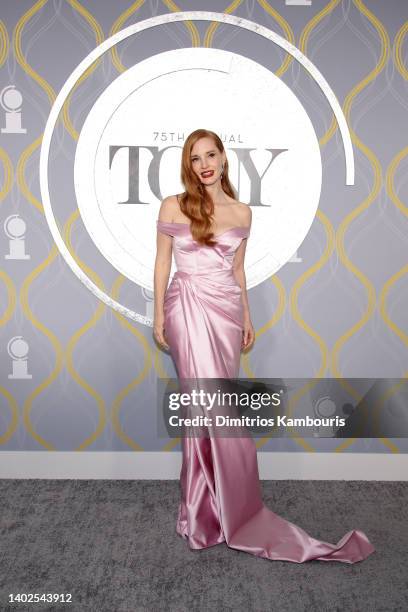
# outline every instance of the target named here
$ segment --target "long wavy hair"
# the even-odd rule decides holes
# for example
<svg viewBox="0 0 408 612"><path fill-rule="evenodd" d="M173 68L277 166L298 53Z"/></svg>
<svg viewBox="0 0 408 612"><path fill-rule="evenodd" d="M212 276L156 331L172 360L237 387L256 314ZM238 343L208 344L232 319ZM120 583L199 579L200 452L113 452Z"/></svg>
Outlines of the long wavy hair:
<svg viewBox="0 0 408 612"><path fill-rule="evenodd" d="M212 216L214 213L214 203L211 197L192 168L191 155L192 148L199 139L207 137L213 140L216 147L223 154L224 148L221 138L214 132L206 129L198 129L189 134L183 147L181 165L181 181L185 188L185 192L178 196L181 211L191 220L190 227L193 239L200 243L209 246L213 246L218 243L213 239L214 233L210 231L212 223ZM221 185L224 192L236 200L237 195L229 179L228 172L228 159L224 164L223 174L221 178Z"/></svg>

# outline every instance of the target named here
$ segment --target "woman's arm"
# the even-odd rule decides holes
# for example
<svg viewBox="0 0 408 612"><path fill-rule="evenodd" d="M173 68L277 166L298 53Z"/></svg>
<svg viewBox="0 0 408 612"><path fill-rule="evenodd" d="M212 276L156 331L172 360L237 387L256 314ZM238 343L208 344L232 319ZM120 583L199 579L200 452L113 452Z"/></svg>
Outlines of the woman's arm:
<svg viewBox="0 0 408 612"><path fill-rule="evenodd" d="M168 349L169 347L164 334L164 298L169 278L171 268L172 250L172 237L157 230L157 237L156 256L154 270L154 315L153 334L158 343ZM159 220L165 222L172 222L173 206L172 208L171 196L162 201L159 213Z"/></svg>
<svg viewBox="0 0 408 612"><path fill-rule="evenodd" d="M246 250L247 239L242 240L235 254L233 262L233 272L236 279L242 290L241 296L243 308L243 317L244 321L243 332L243 339L242 348L247 348L252 345L255 339L255 334L251 319L246 284L246 279L244 267L245 254ZM252 218L252 210L248 207L247 221L246 225L251 226Z"/></svg>

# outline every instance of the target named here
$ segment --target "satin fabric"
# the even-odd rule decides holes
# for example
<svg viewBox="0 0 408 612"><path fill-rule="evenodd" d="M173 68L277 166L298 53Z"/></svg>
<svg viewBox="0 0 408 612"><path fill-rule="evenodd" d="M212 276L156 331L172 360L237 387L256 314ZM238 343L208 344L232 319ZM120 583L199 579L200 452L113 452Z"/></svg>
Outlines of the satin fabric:
<svg viewBox="0 0 408 612"><path fill-rule="evenodd" d="M190 549L202 549L224 542L230 547L264 558L300 563L311 560L353 563L363 560L375 550L363 531L354 529L345 534L336 545L313 538L301 528L274 513L263 504L255 444L249 432L247 437L182 437L182 464L180 476L181 495L175 532L187 540ZM214 248L198 244L192 237L189 224L164 222L157 220L157 230L173 237L173 251L177 268L164 297L165 335L179 378L236 378L239 374L243 319L241 289L234 276L232 268L234 255L242 240L249 236L249 228L234 227L216 236L217 244Z"/></svg>

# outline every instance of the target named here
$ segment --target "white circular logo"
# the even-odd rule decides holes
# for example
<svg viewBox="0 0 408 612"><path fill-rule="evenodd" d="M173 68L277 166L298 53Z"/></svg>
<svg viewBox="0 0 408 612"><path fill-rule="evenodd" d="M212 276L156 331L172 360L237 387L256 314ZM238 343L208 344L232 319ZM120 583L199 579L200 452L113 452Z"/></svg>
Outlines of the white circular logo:
<svg viewBox="0 0 408 612"><path fill-rule="evenodd" d="M292 91L270 71L246 57L217 49L193 48L169 51L147 59L128 70L107 87L90 112L82 128L75 155L75 189L81 217L96 246L110 263L125 276L147 289L153 290L153 272L156 243L156 222L161 198L184 190L179 178L182 146L187 135L198 127L208 127L220 135L227 152L230 168L230 177L238 193L239 200L251 206L253 215L252 229L246 252L246 275L248 289L268 278L292 257L305 237L314 218L320 197L322 171L319 144L309 117Z"/></svg>
<svg viewBox="0 0 408 612"><path fill-rule="evenodd" d="M268 278L292 257L307 234L316 212L320 196L322 173L319 145L309 117L297 98L283 82L263 66L241 55L221 50L195 47L165 52L144 60L121 75L104 91L91 110L81 131L74 163L75 191L82 219L97 248L114 268L142 287L145 298L150 300L153 287L153 269L156 246L156 222L161 198L184 190L179 178L181 151L186 137L193 130L202 127L216 131L223 140L229 162L231 180L237 191L239 200L252 207L253 221L247 248L245 268L248 289ZM67 95L85 70L105 52L129 36L164 23L193 20L224 22L248 30L281 46L306 68L325 94L336 117L343 140L346 162L346 184L354 184L353 152L346 121L336 98L323 76L299 50L277 34L258 24L231 15L201 11L183 11L159 16L131 25L102 43L81 62L63 86L51 110L43 136L40 160L40 186L46 217L55 241L64 257L76 275L99 299L126 316L147 325L153 324L151 318L133 311L111 298L86 275L72 256L62 237L52 209L48 185L48 159L53 131Z"/></svg>

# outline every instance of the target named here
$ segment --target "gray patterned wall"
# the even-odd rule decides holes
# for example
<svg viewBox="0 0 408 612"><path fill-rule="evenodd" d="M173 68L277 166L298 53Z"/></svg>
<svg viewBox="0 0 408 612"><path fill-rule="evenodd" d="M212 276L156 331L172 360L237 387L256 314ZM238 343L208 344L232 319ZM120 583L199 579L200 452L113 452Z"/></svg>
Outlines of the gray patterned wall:
<svg viewBox="0 0 408 612"><path fill-rule="evenodd" d="M318 214L294 261L285 265L278 273L249 292L252 319L258 335L253 350L242 358L242 377L406 378L408 374L408 219L407 148L408 4L405 0L333 1L290 2L278 1L193 2L61 1L2 2L0 17L0 68L2 93L13 85L22 97L21 111L5 132L6 111L1 109L0 153L2 170L1 381L0 439L2 450L180 450L179 441L160 439L157 434L156 379L176 375L169 355L158 350L152 338L152 328L133 322L99 302L73 274L57 250L47 224L41 200L38 169L42 134L52 103L68 75L89 52L109 36L127 26L157 14L188 10L227 12L255 21L273 30L298 47L322 72L337 96L349 125L355 154L356 178L354 187L345 187L342 145L335 120L309 75L280 48L231 26L198 22L167 25L120 45L89 72L66 104L54 137L51 161L51 190L62 235L81 268L111 296L145 314L148 307L142 290L111 270L95 252L74 205L72 167L78 133L94 100L119 73L152 53L189 46L209 46L245 54L276 72L292 89L309 113L319 139L323 163L323 187ZM268 451L408 452L405 439L329 440L293 439L257 440L257 447Z"/></svg>

